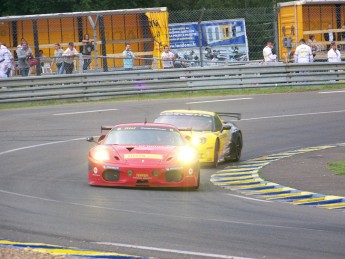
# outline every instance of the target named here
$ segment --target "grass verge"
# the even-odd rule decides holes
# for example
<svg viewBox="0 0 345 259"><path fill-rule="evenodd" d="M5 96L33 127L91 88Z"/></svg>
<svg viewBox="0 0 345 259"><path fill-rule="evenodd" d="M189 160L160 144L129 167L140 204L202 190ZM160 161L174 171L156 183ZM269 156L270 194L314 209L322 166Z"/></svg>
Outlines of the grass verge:
<svg viewBox="0 0 345 259"><path fill-rule="evenodd" d="M345 161L338 161L336 162L329 162L327 165L329 169L337 175L345 175Z"/></svg>
<svg viewBox="0 0 345 259"><path fill-rule="evenodd" d="M163 99L183 98L216 96L235 95L265 94L278 93L305 92L309 91L328 90L342 89L345 88L345 84L340 84L336 85L310 86L300 86L302 87L291 86L263 88L248 88L242 89L220 90L209 91L191 92L177 93L155 94L141 94L129 96L124 96L105 99L89 100L84 100L82 101L78 100L58 101L60 100L52 101L42 101L30 102L2 104L0 105L0 109L10 109L23 108L43 106L48 106L65 104L82 103L103 102L126 101L134 100L136 101L140 100Z"/></svg>

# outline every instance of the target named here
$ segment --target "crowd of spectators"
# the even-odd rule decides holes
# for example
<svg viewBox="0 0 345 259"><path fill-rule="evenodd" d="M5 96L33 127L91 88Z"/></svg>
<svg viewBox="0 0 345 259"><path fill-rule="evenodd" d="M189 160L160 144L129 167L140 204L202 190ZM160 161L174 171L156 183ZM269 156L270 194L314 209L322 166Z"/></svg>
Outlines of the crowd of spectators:
<svg viewBox="0 0 345 259"><path fill-rule="evenodd" d="M82 56L83 64L83 70L86 70L90 67L91 61L90 57L91 53L94 49L93 44L93 40L89 38L89 34L85 34L83 41L82 39L81 54L76 50L73 42L68 42L68 46L64 51L61 47L60 43L54 43L54 55L52 58L45 56L42 49L38 50L37 56L35 56L26 39L22 38L20 43L16 48L15 52L17 59L15 60L11 52L4 43L0 42L0 78L6 78L18 73L20 75L24 77L28 76L32 73L34 69L39 69L41 74L47 72L46 69L52 73L53 66L55 65L55 73L59 75L64 74L71 74L75 68L74 64L77 57Z"/></svg>
<svg viewBox="0 0 345 259"><path fill-rule="evenodd" d="M80 52L77 51L73 42L68 42L68 46L64 51L61 47L60 43L54 43L54 57L45 57L43 50L40 49L37 56L34 56L32 51L27 41L23 38L15 51L17 59L15 62L12 53L5 44L0 41L0 78L4 78L9 77L14 74L18 74L24 77L29 76L34 69L40 69L40 73L46 73L46 68L48 68L48 72L59 75L64 74L72 74L75 69L76 58L81 56L82 63L81 65L84 72L89 69L92 62L91 55L94 50L94 40L90 38L88 34L85 34L81 43ZM301 39L294 52L294 57L293 61L296 63L309 63L314 61L317 53L324 49L324 45L316 41L314 35L310 35L308 41ZM332 26L330 23L327 28L329 32L323 34L324 42L330 42L326 44L328 62L341 62L341 53L338 49L343 45L337 45L335 40L337 35L332 31ZM162 66L164 69L175 68L176 54L170 51L169 45L165 45L161 56ZM132 70L135 58L135 54L131 49L130 43L125 43L125 49L122 53L123 63L124 70ZM268 63L277 62L277 55L273 53L273 41L267 41L263 51L263 62ZM345 40L345 30L341 35L341 40ZM55 64L55 71L52 70ZM345 28L345 22L342 28Z"/></svg>
<svg viewBox="0 0 345 259"><path fill-rule="evenodd" d="M295 63L307 63L314 62L316 57L317 53L321 53L324 48L323 44L316 41L314 35L310 35L308 41L302 38L299 42L299 44L296 48L294 52L293 61ZM330 23L327 28L330 31L322 34L326 43L327 59L328 62L342 62L340 49L343 47L335 41L336 37L335 33L331 31L333 26ZM277 56L273 52L273 45L272 41L267 41L265 46L263 50L263 62L268 63L273 62L277 62ZM345 30L341 35L341 41L345 39ZM342 28L345 29L345 22Z"/></svg>

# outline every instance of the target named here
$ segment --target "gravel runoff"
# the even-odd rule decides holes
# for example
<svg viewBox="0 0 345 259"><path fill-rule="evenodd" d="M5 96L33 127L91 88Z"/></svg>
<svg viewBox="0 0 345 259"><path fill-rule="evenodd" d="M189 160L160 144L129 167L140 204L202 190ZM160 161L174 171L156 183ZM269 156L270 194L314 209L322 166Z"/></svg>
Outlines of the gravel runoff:
<svg viewBox="0 0 345 259"><path fill-rule="evenodd" d="M9 248L5 247L0 247L0 258L9 259L26 259L30 258L41 259L67 259L65 258L71 259L76 258L76 257L56 255L45 253L36 252L30 249Z"/></svg>

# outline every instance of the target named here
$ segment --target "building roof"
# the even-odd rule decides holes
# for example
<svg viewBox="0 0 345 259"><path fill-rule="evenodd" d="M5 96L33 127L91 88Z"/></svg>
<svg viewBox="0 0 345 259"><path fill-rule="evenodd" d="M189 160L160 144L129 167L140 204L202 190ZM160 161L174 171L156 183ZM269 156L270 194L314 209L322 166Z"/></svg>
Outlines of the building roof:
<svg viewBox="0 0 345 259"><path fill-rule="evenodd" d="M299 5L317 5L334 4L345 4L345 0L298 0L300 1L295 1L280 3L277 4L279 8L280 7L290 6Z"/></svg>

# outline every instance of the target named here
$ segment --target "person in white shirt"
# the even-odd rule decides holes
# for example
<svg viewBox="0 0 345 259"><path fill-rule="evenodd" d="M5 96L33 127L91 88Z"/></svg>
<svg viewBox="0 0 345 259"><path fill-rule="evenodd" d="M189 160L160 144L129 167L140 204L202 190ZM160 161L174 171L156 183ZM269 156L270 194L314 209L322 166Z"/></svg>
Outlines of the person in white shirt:
<svg viewBox="0 0 345 259"><path fill-rule="evenodd" d="M297 63L308 63L313 62L313 58L312 51L311 47L307 45L305 40L303 39L300 40L300 45L296 48L294 58L294 62Z"/></svg>
<svg viewBox="0 0 345 259"><path fill-rule="evenodd" d="M4 78L8 77L6 73L7 71L7 67L5 65L5 61L4 52L2 48L1 47L3 45L0 45L0 74L0 78Z"/></svg>
<svg viewBox="0 0 345 259"><path fill-rule="evenodd" d="M274 44L270 41L267 41L265 48L263 50L264 61L267 62L276 62L277 56L272 53L273 45Z"/></svg>
<svg viewBox="0 0 345 259"><path fill-rule="evenodd" d="M68 47L64 52L62 55L64 58L64 67L66 74L72 74L74 67L74 57L78 56L79 54L75 48L74 49L74 44L73 42L69 42Z"/></svg>
<svg viewBox="0 0 345 259"><path fill-rule="evenodd" d="M2 72L2 76L0 77L9 77L12 67L13 61L14 63L12 54L6 46L0 40L0 69Z"/></svg>
<svg viewBox="0 0 345 259"><path fill-rule="evenodd" d="M327 41L331 42L336 40L335 37L335 33L329 30L332 30L332 25L330 24L329 23L327 28L329 32L324 33L324 37L325 41ZM330 48L330 46L328 43L327 45L327 50L331 49Z"/></svg>
<svg viewBox="0 0 345 259"><path fill-rule="evenodd" d="M169 69L175 67L173 66L173 62L175 59L175 54L170 51L169 50L169 46L165 45L164 48L164 52L163 52L161 57L163 62L163 68L165 69Z"/></svg>
<svg viewBox="0 0 345 259"><path fill-rule="evenodd" d="M341 62L341 54L339 50L338 51L337 46L335 42L333 42L335 41L331 42L331 46L330 50L329 50L327 55L328 59L328 62Z"/></svg>

